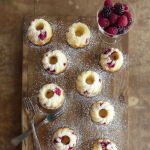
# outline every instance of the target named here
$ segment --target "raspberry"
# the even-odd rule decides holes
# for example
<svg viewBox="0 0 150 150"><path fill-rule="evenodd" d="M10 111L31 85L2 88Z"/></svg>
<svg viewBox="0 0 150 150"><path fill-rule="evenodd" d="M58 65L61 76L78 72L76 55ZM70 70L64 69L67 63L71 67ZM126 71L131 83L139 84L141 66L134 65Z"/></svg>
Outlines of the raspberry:
<svg viewBox="0 0 150 150"><path fill-rule="evenodd" d="M110 7L106 6L102 9L101 14L101 16L105 18L109 18L110 14L111 16L111 12L112 12Z"/></svg>
<svg viewBox="0 0 150 150"><path fill-rule="evenodd" d="M123 15L119 18L118 25L119 26L126 26L128 24L128 20L126 16L124 15Z"/></svg>
<svg viewBox="0 0 150 150"><path fill-rule="evenodd" d="M103 17L101 15L101 10L98 14L98 18L99 18Z"/></svg>
<svg viewBox="0 0 150 150"><path fill-rule="evenodd" d="M101 79L99 79L100 84L101 83Z"/></svg>
<svg viewBox="0 0 150 150"><path fill-rule="evenodd" d="M100 124L103 125L107 123L102 123L104 124Z"/></svg>
<svg viewBox="0 0 150 150"><path fill-rule="evenodd" d="M69 147L69 149L67 150L72 150L73 148L74 147Z"/></svg>
<svg viewBox="0 0 150 150"><path fill-rule="evenodd" d="M112 60L110 63L107 63L108 67L109 68L113 68L115 66L115 62L114 65Z"/></svg>
<svg viewBox="0 0 150 150"><path fill-rule="evenodd" d="M53 93L56 93L59 97L61 94L61 90L60 89L56 87L55 90L55 92Z"/></svg>
<svg viewBox="0 0 150 150"><path fill-rule="evenodd" d="M89 38L87 38L85 43L87 44L89 40Z"/></svg>
<svg viewBox="0 0 150 150"><path fill-rule="evenodd" d="M116 34L123 34L125 31L125 27L123 26L118 26L118 33Z"/></svg>
<svg viewBox="0 0 150 150"><path fill-rule="evenodd" d="M55 68L54 70L51 70L50 73L51 73L55 72Z"/></svg>
<svg viewBox="0 0 150 150"><path fill-rule="evenodd" d="M115 35L118 33L118 29L115 27L109 27L106 31L107 33Z"/></svg>
<svg viewBox="0 0 150 150"><path fill-rule="evenodd" d="M62 64L65 66L66 66L66 63Z"/></svg>
<svg viewBox="0 0 150 150"><path fill-rule="evenodd" d="M112 2L112 0L105 0L104 5L105 6L107 6L111 8L113 7Z"/></svg>
<svg viewBox="0 0 150 150"><path fill-rule="evenodd" d="M124 15L128 18L132 18L132 14L129 12L124 12L124 14L122 15Z"/></svg>
<svg viewBox="0 0 150 150"><path fill-rule="evenodd" d="M111 142L105 141L107 142L104 141L99 143L100 145L101 143L102 149L107 149L107 145L111 144Z"/></svg>
<svg viewBox="0 0 150 150"><path fill-rule="evenodd" d="M44 40L46 38L47 34L46 30L45 32L41 32L38 36L39 39Z"/></svg>
<svg viewBox="0 0 150 150"><path fill-rule="evenodd" d="M111 8L112 13L114 13L114 7Z"/></svg>
<svg viewBox="0 0 150 150"><path fill-rule="evenodd" d="M107 49L109 50L105 50L103 54L107 54L111 52L111 49Z"/></svg>
<svg viewBox="0 0 150 150"><path fill-rule="evenodd" d="M47 68L47 71L50 71L50 68Z"/></svg>
<svg viewBox="0 0 150 150"><path fill-rule="evenodd" d="M116 14L112 13L110 16L110 24L114 24L117 23L118 20L118 16Z"/></svg>
<svg viewBox="0 0 150 150"><path fill-rule="evenodd" d="M123 5L119 3L120 4L116 4L114 7L114 13L118 15L122 15L124 11L124 5Z"/></svg>
<svg viewBox="0 0 150 150"><path fill-rule="evenodd" d="M54 143L55 144L59 142L54 138L53 144Z"/></svg>
<svg viewBox="0 0 150 150"><path fill-rule="evenodd" d="M84 91L84 94L91 94L87 91L88 90Z"/></svg>
<svg viewBox="0 0 150 150"><path fill-rule="evenodd" d="M104 103L100 103L100 107L102 104Z"/></svg>
<svg viewBox="0 0 150 150"><path fill-rule="evenodd" d="M127 11L128 9L128 5L127 4L123 4L124 6L124 11Z"/></svg>
<svg viewBox="0 0 150 150"><path fill-rule="evenodd" d="M108 27L110 23L108 19L102 17L102 18L99 19L99 25L102 27Z"/></svg>
<svg viewBox="0 0 150 150"><path fill-rule="evenodd" d="M132 23L132 18L128 18L128 23L125 27L125 29L128 29L129 27Z"/></svg>

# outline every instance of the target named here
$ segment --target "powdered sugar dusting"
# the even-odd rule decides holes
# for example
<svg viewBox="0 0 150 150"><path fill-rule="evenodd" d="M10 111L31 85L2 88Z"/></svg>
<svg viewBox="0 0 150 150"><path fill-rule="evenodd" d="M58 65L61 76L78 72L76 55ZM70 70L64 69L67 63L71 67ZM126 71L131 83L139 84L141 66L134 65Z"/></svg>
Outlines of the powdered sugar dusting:
<svg viewBox="0 0 150 150"><path fill-rule="evenodd" d="M128 74L127 70L129 65L128 60L128 56L125 49L123 52L124 56L124 63L120 71L114 73L110 73L103 70L99 64L99 57L103 50L111 46L105 44L101 42L98 36L98 30L95 18L91 18L81 17L80 19L74 18L76 19L61 17L42 17L52 25L53 35L51 42L43 46L37 46L31 43L28 39L26 33L30 23L30 18L26 18L24 26L25 38L24 42L29 44L28 55L28 98L33 102L36 112L35 120L35 124L41 120L45 118L49 111L41 107L38 101L38 97L39 91L45 84L51 83L55 83L63 88L65 93L65 100L63 106L65 110L65 113L55 121L47 124L41 127L37 132L37 133L42 149L54 149L52 142L52 135L58 128L63 127L68 127L74 130L76 135L78 136L77 145L74 149L82 150L83 149L91 149L93 143L99 138L107 138L116 143L118 149L126 149L127 141L128 124L127 121L127 98L124 92L126 85L127 79L125 82L123 74L128 78ZM102 90L96 97L88 98L79 94L76 88L75 83L77 76L81 74L82 71L86 71L91 70L97 72L102 80ZM79 21L86 24L89 28L91 33L90 44L82 48L75 49L66 43L65 35L67 28L75 22L79 22ZM89 113L91 105L98 100L107 101L111 103L114 107L116 114L113 121L107 126L103 125L99 126L92 122ZM67 56L69 64L64 72L58 75L49 74L43 67L41 62L45 53L53 49L59 49ZM115 48L120 47L120 43L115 45L114 44Z"/></svg>

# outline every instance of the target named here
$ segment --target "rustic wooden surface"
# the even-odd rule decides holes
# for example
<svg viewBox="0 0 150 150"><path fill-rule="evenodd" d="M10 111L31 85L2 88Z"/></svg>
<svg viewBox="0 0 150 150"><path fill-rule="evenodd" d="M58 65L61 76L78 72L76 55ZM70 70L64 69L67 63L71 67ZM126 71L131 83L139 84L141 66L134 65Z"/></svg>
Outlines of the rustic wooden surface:
<svg viewBox="0 0 150 150"><path fill-rule="evenodd" d="M54 34L49 44L42 46L35 46L28 41L26 33L31 21L38 17L25 17L24 20L23 47L23 77L22 82L23 90L23 97L31 100L36 110L35 124L39 122L45 118L45 114L47 110L41 107L38 102L38 96L40 88L44 85L48 83L56 83L60 85L64 89L66 97L65 96L66 102L64 105L65 109L65 114L57 120L52 123L46 125L37 130L37 136L39 137L42 149L46 150L49 146L52 150L53 148L50 140L47 144L46 139L51 139L54 131L61 127L61 123L66 124L71 128L75 127L75 132L82 137L79 136L78 147L74 149L88 149L92 147L93 142L98 138L109 138L106 133L106 129L111 139L123 150L127 150L128 134L127 129L128 123L128 96L126 92L126 88L128 87L129 71L128 66L130 61L125 60L124 64L120 71L112 74L113 73L106 72L101 69L99 63L99 56L109 45L99 40L97 24L95 17L47 17L47 16L43 18L48 21L52 26ZM103 85L102 90L98 95L93 98L87 98L80 95L77 91L75 84L76 77L83 71L88 71L86 70L91 70L95 71L99 73L103 81ZM112 124L105 128L100 127L94 130L96 124L91 124L91 119L89 119L89 111L90 107L95 101L104 99L104 97L115 107L116 115ZM68 58L69 66L65 71L65 72L59 75L50 75L46 73L41 64L41 61L45 52L46 52L52 49L60 49L66 54ZM83 22L90 28L91 34L90 44L83 48L79 49L75 49L68 45L65 38L65 33L69 25L70 25L78 21ZM124 55L128 55L128 33L122 40L114 45L114 46L122 51ZM22 109L22 130L23 132L31 128L23 106ZM32 135L31 135L23 141L22 146L22 150L33 149ZM86 147L88 141L89 147ZM119 127L117 124L120 122ZM82 144L79 142L82 140ZM69 120L68 122L65 120Z"/></svg>
<svg viewBox="0 0 150 150"><path fill-rule="evenodd" d="M1 14L0 15L0 84L1 82L0 91L0 103L1 101L0 110L0 149L7 150L21 150L21 145L15 147L10 143L11 139L21 133L21 114L22 82L22 59L23 41L22 37L23 33L23 17L29 15L31 16L36 15L46 15L66 16L70 15L79 16L95 16L97 10L99 6L103 1L101 0L81 0L83 1L78 0L74 1L64 0L59 1L59 0L52 1L46 0L28 0L4 1L0 1ZM136 150L148 150L150 147L150 130L149 126L150 122L150 105L149 101L150 93L150 83L149 72L150 74L149 39L150 38L149 31L150 25L149 18L150 0L129 0L135 10L136 14L136 21L133 28L129 33L129 40L128 49L129 57L132 63L129 68L129 86L127 87L127 91L129 106L129 139L129 149Z"/></svg>

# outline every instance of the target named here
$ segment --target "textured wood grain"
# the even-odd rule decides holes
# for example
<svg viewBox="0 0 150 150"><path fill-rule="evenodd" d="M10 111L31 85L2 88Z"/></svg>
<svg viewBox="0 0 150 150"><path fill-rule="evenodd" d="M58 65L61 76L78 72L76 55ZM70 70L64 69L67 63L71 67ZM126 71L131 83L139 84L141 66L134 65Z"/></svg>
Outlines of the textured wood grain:
<svg viewBox="0 0 150 150"><path fill-rule="evenodd" d="M9 1L1 1L0 4L0 8L2 11L0 15L0 119L0 149L3 150L7 150L9 149L14 150L21 149L21 143L18 147L14 147L11 143L11 139L21 133L21 107L20 109L22 98L22 41L23 29L22 31L23 25L23 18L24 14L29 15L34 15L34 1L30 0L14 1L7 0Z"/></svg>

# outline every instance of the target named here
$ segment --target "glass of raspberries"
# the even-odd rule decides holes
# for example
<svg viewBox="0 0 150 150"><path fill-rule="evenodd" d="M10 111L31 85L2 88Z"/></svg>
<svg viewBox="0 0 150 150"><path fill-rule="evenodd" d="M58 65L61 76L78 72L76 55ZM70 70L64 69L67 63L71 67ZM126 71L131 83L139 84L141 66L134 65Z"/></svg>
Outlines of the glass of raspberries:
<svg viewBox="0 0 150 150"><path fill-rule="evenodd" d="M97 12L97 21L101 40L107 43L112 44L117 42L121 40L122 36L129 31L132 27L134 23L135 19L135 14L134 10L130 4L127 1L123 0L105 0L103 6L102 4Z"/></svg>

